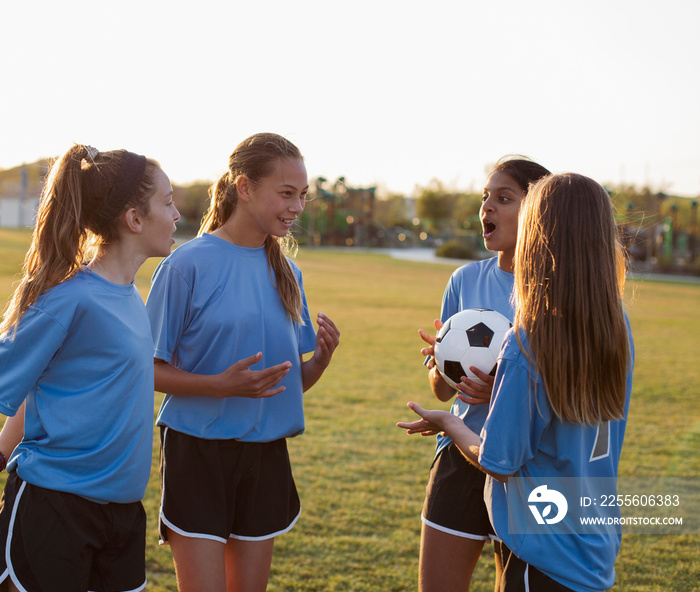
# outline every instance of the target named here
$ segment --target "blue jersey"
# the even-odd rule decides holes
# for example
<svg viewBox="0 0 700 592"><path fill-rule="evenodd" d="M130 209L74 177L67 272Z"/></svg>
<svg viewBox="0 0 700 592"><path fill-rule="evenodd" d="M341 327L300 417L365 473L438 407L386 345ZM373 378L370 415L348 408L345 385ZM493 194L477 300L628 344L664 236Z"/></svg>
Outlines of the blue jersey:
<svg viewBox="0 0 700 592"><path fill-rule="evenodd" d="M0 412L13 416L26 397L24 438L11 456L7 471L15 471L25 481L44 488L76 494L94 501L126 503L140 500L144 494L151 468L153 429L153 389L152 339L143 301L134 285L116 285L85 269L44 293L22 317L13 340L7 337L0 341Z"/></svg>
<svg viewBox="0 0 700 592"><path fill-rule="evenodd" d="M525 483L540 484L544 482L564 483L571 480L584 484L598 481L615 482L627 419L607 422L598 426L572 424L557 418L550 405L540 377L537 381L536 391L530 389L529 376L534 371L511 329L506 336L496 376L490 411L481 434L482 441L479 462L489 471L522 479ZM599 592L614 586L614 563L619 549L621 536L613 532L587 534L564 522L555 534L546 533L510 532L508 513L508 486L517 487L518 479L503 484L488 476L485 491L485 500L496 535L520 558L567 587L578 592ZM634 351L628 323L631 355L624 412L627 417L631 392ZM528 348L527 336L521 332L523 347ZM526 516L528 508L521 508Z"/></svg>
<svg viewBox="0 0 700 592"><path fill-rule="evenodd" d="M246 249L206 233L176 249L156 270L147 302L147 308L154 336L154 356L190 373L209 375L221 373L237 361L262 351L262 360L250 368L258 370L289 361L293 366L280 383L286 390L276 396L258 399L238 397L174 396L166 393L156 423L189 435L209 439L234 439L251 442L265 442L301 434L304 429L303 396L300 355L314 350L316 335L310 319L299 268L289 261L302 291L304 326L292 321L287 315L267 262L265 247Z"/></svg>
<svg viewBox="0 0 700 592"><path fill-rule="evenodd" d="M493 257L482 261L470 263L459 268L452 274L444 293L441 314L441 319L444 323L448 318L460 311L471 308L487 308L499 312L512 322L514 313L511 297L514 281L513 274L502 270L498 265L498 257ZM467 427L479 434L488 413L488 404L470 405L456 398L450 412L462 418ZM436 455L452 441L447 435L437 435Z"/></svg>

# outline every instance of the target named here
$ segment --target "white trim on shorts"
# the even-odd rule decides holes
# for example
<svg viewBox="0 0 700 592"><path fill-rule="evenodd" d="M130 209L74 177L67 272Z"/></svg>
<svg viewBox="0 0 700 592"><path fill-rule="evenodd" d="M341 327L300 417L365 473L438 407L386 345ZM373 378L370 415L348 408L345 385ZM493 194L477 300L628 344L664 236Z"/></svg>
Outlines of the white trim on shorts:
<svg viewBox="0 0 700 592"><path fill-rule="evenodd" d="M168 520L166 518L161 510L159 518L168 529L184 537L212 540L226 544L229 539L224 539L215 535L189 532L177 527ZM274 533L257 537L245 536L230 534L228 538L246 541L260 541L267 540L286 533L291 530L298 520L301 514L301 507L300 511L288 527ZM169 545L169 541L158 540L160 545Z"/></svg>
<svg viewBox="0 0 700 592"><path fill-rule="evenodd" d="M28 592L20 583L12 565L11 556L10 552L13 533L17 510L23 493L26 487L27 482L23 480L21 485L14 500L8 531L5 549L6 573L8 573L13 584L21 592Z"/></svg>
<svg viewBox="0 0 700 592"><path fill-rule="evenodd" d="M529 570L530 564L526 562L526 567L524 573L524 588L525 592L530 592L529 581Z"/></svg>
<svg viewBox="0 0 700 592"><path fill-rule="evenodd" d="M488 535L478 535L467 533L462 532L439 525L426 519L424 515L421 514L421 519L424 524L438 531L462 538L481 541L490 542L491 538L493 538Z"/></svg>
<svg viewBox="0 0 700 592"><path fill-rule="evenodd" d="M286 533L291 530L298 520L301 514L301 504L300 509L297 515L289 525L285 528L281 530L274 533L257 537L246 536L231 534L229 536L230 540L232 538L237 540L250 541L260 541L267 540Z"/></svg>
<svg viewBox="0 0 700 592"><path fill-rule="evenodd" d="M176 526L168 520L166 518L162 510L162 505L159 517L160 521L170 530L182 536L190 538L204 539L216 541L225 544L228 540L214 535L188 532ZM169 541L160 539L159 540L159 545L169 545Z"/></svg>

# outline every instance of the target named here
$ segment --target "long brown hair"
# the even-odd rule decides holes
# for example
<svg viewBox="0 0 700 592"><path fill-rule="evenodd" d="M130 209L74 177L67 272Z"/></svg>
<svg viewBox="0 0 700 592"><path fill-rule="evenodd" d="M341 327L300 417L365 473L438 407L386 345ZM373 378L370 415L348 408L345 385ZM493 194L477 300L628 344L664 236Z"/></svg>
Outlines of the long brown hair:
<svg viewBox="0 0 700 592"><path fill-rule="evenodd" d="M23 277L6 307L0 329L0 335L11 333L15 330L23 315L42 293L73 276L81 267L89 250L119 240L119 217L127 208L134 207L144 214L148 214L148 201L155 187L155 170L161 166L153 159L146 159L146 167L135 190L124 206L115 210L109 199L114 199L113 187L118 178L126 152L122 150L100 152L89 146L76 144L53 163L43 188L31 243L23 263Z"/></svg>
<svg viewBox="0 0 700 592"><path fill-rule="evenodd" d="M518 238L515 255L515 330L526 330L537 373L541 376L552 407L558 417L579 424L592 424L623 418L627 375L630 353L626 324L622 304L625 275L625 259L618 235L611 201L606 191L596 182L581 175L568 173L546 177L532 187L521 207Z"/></svg>
<svg viewBox="0 0 700 592"><path fill-rule="evenodd" d="M255 183L272 173L277 163L282 159L303 159L299 149L288 140L279 135L271 133L259 133L248 138L239 144L230 156L228 169L210 189L210 205L201 222L198 236L218 229L225 223L234 211L238 202L236 181L243 176ZM294 256L297 246L293 234L289 233L281 239L271 235L266 236L265 247L269 267L276 281L276 286L289 317L302 324L302 301L300 288L287 258L287 254Z"/></svg>

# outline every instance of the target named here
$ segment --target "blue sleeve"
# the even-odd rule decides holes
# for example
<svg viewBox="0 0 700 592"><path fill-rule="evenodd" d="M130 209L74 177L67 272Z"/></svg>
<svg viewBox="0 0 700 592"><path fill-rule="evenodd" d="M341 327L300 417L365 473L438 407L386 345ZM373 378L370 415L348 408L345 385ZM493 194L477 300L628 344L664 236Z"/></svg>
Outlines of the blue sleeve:
<svg viewBox="0 0 700 592"><path fill-rule="evenodd" d="M147 299L146 306L154 342L154 357L170 363L174 363L173 357L177 349L181 337L187 325L191 299L191 288L179 272L164 260L156 270L153 277L151 289Z"/></svg>
<svg viewBox="0 0 700 592"><path fill-rule="evenodd" d="M41 376L64 341L68 331L51 314L31 306L22 318L13 339L7 336L0 340L0 412L13 417L26 397L35 387Z"/></svg>
<svg viewBox="0 0 700 592"><path fill-rule="evenodd" d="M552 419L552 411L547 400L537 400L539 389L530 385L530 371L527 367L507 359L500 360L495 380L491 408L481 432L481 441L479 462L486 470L503 475L511 475L517 471L535 456L543 433Z"/></svg>

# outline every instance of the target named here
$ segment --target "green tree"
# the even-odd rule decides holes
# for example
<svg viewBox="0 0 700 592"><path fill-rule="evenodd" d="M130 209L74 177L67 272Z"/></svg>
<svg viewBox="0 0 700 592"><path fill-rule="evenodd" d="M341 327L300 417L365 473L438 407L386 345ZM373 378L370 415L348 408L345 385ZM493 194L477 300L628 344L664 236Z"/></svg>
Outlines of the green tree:
<svg viewBox="0 0 700 592"><path fill-rule="evenodd" d="M210 184L202 182L198 182L190 185L173 187L173 200L181 215L181 220L177 225L180 232L187 234L192 234L196 232L203 215L208 207L209 201L208 191Z"/></svg>
<svg viewBox="0 0 700 592"><path fill-rule="evenodd" d="M404 228L412 225L413 211L413 204L410 203L411 199L401 194L392 194L376 200L374 206L374 220L379 224L387 228L399 226Z"/></svg>
<svg viewBox="0 0 700 592"><path fill-rule="evenodd" d="M481 205L481 195L473 193L459 193L454 206L453 217L460 228L473 230L478 228L479 212Z"/></svg>
<svg viewBox="0 0 700 592"><path fill-rule="evenodd" d="M442 182L434 178L427 187L419 188L417 190L416 212L418 217L425 222L428 227L435 227L439 229L444 229L452 225L454 208L457 197L456 193L445 188Z"/></svg>

